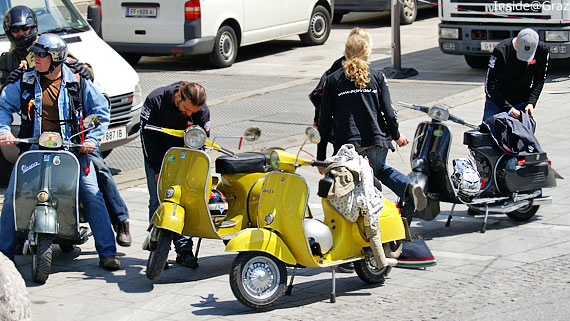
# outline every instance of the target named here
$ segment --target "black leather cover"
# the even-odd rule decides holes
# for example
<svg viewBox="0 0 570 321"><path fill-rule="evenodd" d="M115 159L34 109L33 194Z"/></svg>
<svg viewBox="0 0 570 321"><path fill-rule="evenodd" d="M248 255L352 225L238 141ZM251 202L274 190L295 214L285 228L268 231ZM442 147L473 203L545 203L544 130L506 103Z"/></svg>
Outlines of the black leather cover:
<svg viewBox="0 0 570 321"><path fill-rule="evenodd" d="M256 173L257 172L264 173L272 170L270 163L270 155L272 151L279 148L271 148L261 152L249 152L237 154L237 158L229 156L222 156L217 158L215 162L216 168L216 172L220 174Z"/></svg>
<svg viewBox="0 0 570 321"><path fill-rule="evenodd" d="M480 146L496 146L496 144L493 139L490 133L484 133L477 130L471 130L464 133L464 137L463 144L469 146L475 147Z"/></svg>
<svg viewBox="0 0 570 321"><path fill-rule="evenodd" d="M326 198L332 185L334 184L334 180L332 177L326 176L319 181L318 189L318 193L317 193L319 197Z"/></svg>

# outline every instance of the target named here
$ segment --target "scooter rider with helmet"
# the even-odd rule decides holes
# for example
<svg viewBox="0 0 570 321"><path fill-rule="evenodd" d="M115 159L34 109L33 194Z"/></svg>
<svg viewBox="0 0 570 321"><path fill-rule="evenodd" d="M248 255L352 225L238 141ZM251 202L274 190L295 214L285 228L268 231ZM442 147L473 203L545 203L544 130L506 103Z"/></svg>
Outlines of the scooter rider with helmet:
<svg viewBox="0 0 570 321"><path fill-rule="evenodd" d="M27 50L36 41L38 34L37 18L33 10L25 6L15 6L7 11L3 23L4 31L11 43L10 51L3 53L0 57L0 83L3 87L7 84L22 79L23 72L34 67L34 55ZM128 219L129 215L127 207L120 195L117 187L112 177L111 171L104 162L101 152L97 149L89 155L95 168L99 187L103 195L113 225L117 233L116 240L120 246L131 246L130 228ZM68 58L64 62L72 72L86 79L93 80L93 72L87 64L79 63L78 60L68 54Z"/></svg>
<svg viewBox="0 0 570 321"><path fill-rule="evenodd" d="M21 130L30 137L39 137L43 131L57 131L66 139L82 130L79 124L81 116L96 115L100 118L100 126L86 133L85 139L81 141L82 146L75 152L81 165L79 181L79 197L84 206L86 217L89 223L95 239L95 246L100 258L99 265L107 270L116 270L120 268L120 263L116 258L116 245L105 203L97 185L95 172L91 170L91 162L87 155L98 146L109 123L110 114L107 100L89 80L79 81L67 66L63 63L67 57L67 44L56 34L43 34L29 50L34 53L35 69L24 73L22 79L5 86L0 95L0 145L14 145L6 140L15 140L9 129L13 119L13 114L21 111L21 99L26 96L31 97L28 112L21 114L22 120ZM14 197L15 169L13 170L5 196L0 219L0 251L9 258L14 259L16 244L16 235L14 219ZM69 92L81 86L83 93L83 108L75 108ZM38 148L33 144L30 148Z"/></svg>

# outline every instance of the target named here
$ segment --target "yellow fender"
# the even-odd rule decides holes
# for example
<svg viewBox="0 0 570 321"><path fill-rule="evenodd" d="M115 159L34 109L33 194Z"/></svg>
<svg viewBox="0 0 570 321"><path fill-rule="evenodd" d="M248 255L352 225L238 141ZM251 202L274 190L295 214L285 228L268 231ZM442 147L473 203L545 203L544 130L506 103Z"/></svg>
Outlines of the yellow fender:
<svg viewBox="0 0 570 321"><path fill-rule="evenodd" d="M155 226L158 228L166 229L178 234L181 234L184 226L185 213L185 209L181 206L175 203L167 202L162 202L159 206L155 212L150 222L150 226Z"/></svg>
<svg viewBox="0 0 570 321"><path fill-rule="evenodd" d="M247 229L232 238L227 245L225 251L230 252L261 251L272 255L278 259L290 265L296 265L297 261L285 243L277 234L266 229Z"/></svg>

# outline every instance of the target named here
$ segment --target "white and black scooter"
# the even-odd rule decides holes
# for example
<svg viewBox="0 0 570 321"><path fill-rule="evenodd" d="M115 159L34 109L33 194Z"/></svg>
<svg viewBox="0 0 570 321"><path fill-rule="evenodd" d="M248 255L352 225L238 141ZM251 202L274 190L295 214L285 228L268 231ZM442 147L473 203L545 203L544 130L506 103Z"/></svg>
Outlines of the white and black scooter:
<svg viewBox="0 0 570 321"><path fill-rule="evenodd" d="M52 259L51 244L58 244L63 252L70 252L78 245L85 243L90 235L90 230L79 223L85 221L80 217L79 192L80 163L75 155L68 150L83 146L70 142L72 138L95 128L100 124L97 116L92 115L85 118L84 122L85 130L72 136L67 142L63 140L60 133L52 132L43 132L40 137L17 139L11 142L39 145L39 149L27 151L20 155L15 165L14 200L14 211L16 230L20 233L28 234L24 246L24 254L32 254L32 279L38 283L45 283L50 274Z"/></svg>
<svg viewBox="0 0 570 321"><path fill-rule="evenodd" d="M477 125L471 124L451 114L446 107L439 105L428 107L404 103L399 103L400 106L416 110L427 114L432 120L419 123L416 130L410 158L412 171L409 175L413 183L421 185L428 199L428 206L423 211L407 214L408 221L413 216L428 220L434 219L440 213L439 202L454 203L445 226L449 227L456 204L464 204L473 210L485 213L484 221L480 231L484 234L489 213L503 213L515 221L527 221L536 213L540 205L552 203L552 197L542 195L542 188L556 187L556 178L562 178L552 167L545 153L538 153L520 157L505 154L498 146L490 134L479 131ZM476 164L476 168L469 159L459 158L453 160L453 174L448 176L448 160L452 139L451 129L444 122L451 121L472 128L465 132L463 142L468 148Z"/></svg>

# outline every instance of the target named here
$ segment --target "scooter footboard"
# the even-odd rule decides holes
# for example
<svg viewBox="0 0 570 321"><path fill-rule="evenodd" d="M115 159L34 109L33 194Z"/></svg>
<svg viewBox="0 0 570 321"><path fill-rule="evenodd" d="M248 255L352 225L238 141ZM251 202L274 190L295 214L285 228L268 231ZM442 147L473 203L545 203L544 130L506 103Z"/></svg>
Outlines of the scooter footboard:
<svg viewBox="0 0 570 321"><path fill-rule="evenodd" d="M246 229L241 232L230 240L225 249L226 252L235 252L258 251L267 253L290 265L296 265L297 261L281 237L280 238L277 234L266 229Z"/></svg>
<svg viewBox="0 0 570 321"><path fill-rule="evenodd" d="M184 225L185 215L185 209L181 206L175 203L168 202L164 202L159 205L153 216L149 225L149 230L153 226L174 232L181 235Z"/></svg>

